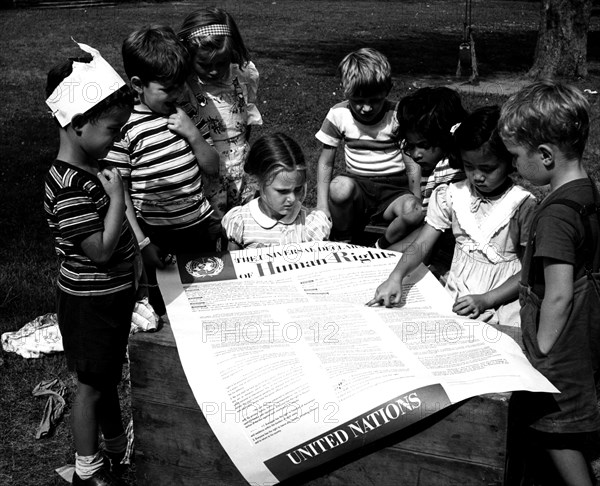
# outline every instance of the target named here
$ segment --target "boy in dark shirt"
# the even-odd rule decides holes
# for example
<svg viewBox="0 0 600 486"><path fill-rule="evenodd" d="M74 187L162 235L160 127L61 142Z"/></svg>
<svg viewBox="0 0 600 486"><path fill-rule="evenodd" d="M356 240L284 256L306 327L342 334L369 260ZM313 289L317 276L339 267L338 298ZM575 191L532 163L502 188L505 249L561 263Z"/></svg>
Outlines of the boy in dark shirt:
<svg viewBox="0 0 600 486"><path fill-rule="evenodd" d="M590 445L597 443L597 433L600 428L600 414L598 410L595 377L598 368L600 298L597 287L600 258L598 210L599 199L596 188L583 167L582 157L589 131L589 105L583 94L575 88L550 81L533 83L510 98L502 108L499 129L507 149L512 153L517 170L526 179L538 186L550 184L550 194L542 201L533 219L529 243L524 257L520 290L521 322L525 352L530 362L560 390L561 394L521 393L513 394L515 410L527 427L527 436L536 448L545 450L565 484L582 486L594 484L586 452ZM555 474L550 476L550 484L557 484Z"/></svg>

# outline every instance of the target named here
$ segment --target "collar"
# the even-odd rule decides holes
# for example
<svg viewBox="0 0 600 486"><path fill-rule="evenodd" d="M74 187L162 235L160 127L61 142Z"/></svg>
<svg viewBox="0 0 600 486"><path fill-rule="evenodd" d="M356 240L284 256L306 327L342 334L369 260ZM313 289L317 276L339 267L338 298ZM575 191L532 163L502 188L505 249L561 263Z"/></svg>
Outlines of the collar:
<svg viewBox="0 0 600 486"><path fill-rule="evenodd" d="M250 213L253 218L259 225L265 229L271 229L278 224L288 225L293 224L302 208L302 204L298 204L294 211L283 218L276 220L262 212L259 205L259 198L255 198L248 203Z"/></svg>
<svg viewBox="0 0 600 486"><path fill-rule="evenodd" d="M476 213L479 209L479 207L483 202L488 203L494 200L498 199L508 191L514 184L514 183L510 177L506 177L508 178L498 187L491 192L487 193L483 193L478 190L474 185L469 184L470 188L471 188L473 197L471 201L471 212Z"/></svg>

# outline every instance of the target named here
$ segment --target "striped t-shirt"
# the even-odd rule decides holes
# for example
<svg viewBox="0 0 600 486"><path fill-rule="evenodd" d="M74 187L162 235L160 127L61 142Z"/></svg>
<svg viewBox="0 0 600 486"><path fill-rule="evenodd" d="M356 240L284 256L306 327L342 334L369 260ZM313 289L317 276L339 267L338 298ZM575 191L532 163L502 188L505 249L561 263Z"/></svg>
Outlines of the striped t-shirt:
<svg viewBox="0 0 600 486"><path fill-rule="evenodd" d="M350 173L362 176L375 176L396 175L405 172L405 165L402 158L402 153L397 138L398 124L396 114L397 103L386 100L383 118L377 123L370 125L358 122L352 115L348 101L341 102L330 109L316 137L322 143L330 146L337 147L344 141L346 171Z"/></svg>
<svg viewBox="0 0 600 486"><path fill-rule="evenodd" d="M449 160L446 158L438 162L431 174L427 176L422 176L420 183L422 202L423 208L427 208L431 196L435 188L443 184L448 184L461 181L466 178L465 172L459 169L455 169L450 166Z"/></svg>
<svg viewBox="0 0 600 486"><path fill-rule="evenodd" d="M212 212L210 205L204 194L200 168L192 149L187 140L169 129L167 125L168 117L153 112L143 104L137 104L122 131L124 135L122 140L116 143L106 158L107 162L117 167L128 186L137 217L149 225L181 229L191 226L206 219ZM200 132L208 140L208 129L204 126Z"/></svg>
<svg viewBox="0 0 600 486"><path fill-rule="evenodd" d="M57 160L52 165L46 175L44 205L47 221L54 238L55 248L60 260L58 286L67 293L81 296L104 295L132 287L134 283L134 265L138 251L133 232L124 215L120 236L115 249L109 261L102 265L96 264L86 256L81 247L81 242L93 234L104 230L104 222L109 206L110 200L98 179L93 175L72 165Z"/></svg>

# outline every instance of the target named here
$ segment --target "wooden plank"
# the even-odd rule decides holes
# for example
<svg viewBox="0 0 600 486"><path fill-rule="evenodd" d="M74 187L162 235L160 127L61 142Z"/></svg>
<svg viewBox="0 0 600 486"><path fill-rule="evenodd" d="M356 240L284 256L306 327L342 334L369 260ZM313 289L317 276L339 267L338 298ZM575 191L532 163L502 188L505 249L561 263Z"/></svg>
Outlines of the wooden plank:
<svg viewBox="0 0 600 486"><path fill-rule="evenodd" d="M171 327L166 324L160 331L153 333L137 333L131 338L129 343L130 375L132 391L132 400L147 401L168 404L179 407L185 407L199 410L198 404L194 398L181 364Z"/></svg>
<svg viewBox="0 0 600 486"><path fill-rule="evenodd" d="M162 484L228 486L248 485L223 450L203 417L194 411L155 403L145 403L142 410L134 406L134 417L136 444L136 473L139 486ZM312 486L355 485L373 484L380 486L393 486L408 484L423 486L466 485L501 485L504 472L503 467L498 467L438 456L429 452L404 450L397 447L385 447L386 441L372 445L300 477L287 481L281 484L304 484ZM142 422L144 427L137 427Z"/></svg>
<svg viewBox="0 0 600 486"><path fill-rule="evenodd" d="M500 394L475 398L443 410L424 420L379 442L297 480L313 486L367 484L466 485L501 484L506 460L506 450L508 394ZM182 369L171 328L167 325L158 333L139 333L132 337L130 344L132 399L136 440L136 471L140 471L138 484L195 484L228 485L247 484L233 465L212 432L192 394ZM392 478L388 484L380 476Z"/></svg>

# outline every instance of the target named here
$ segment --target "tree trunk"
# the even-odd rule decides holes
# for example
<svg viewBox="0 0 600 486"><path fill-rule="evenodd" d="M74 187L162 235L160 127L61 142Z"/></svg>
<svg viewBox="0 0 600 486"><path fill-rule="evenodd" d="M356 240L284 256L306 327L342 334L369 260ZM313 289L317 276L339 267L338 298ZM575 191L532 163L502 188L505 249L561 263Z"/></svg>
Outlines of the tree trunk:
<svg viewBox="0 0 600 486"><path fill-rule="evenodd" d="M587 76L587 37L590 20L592 0L542 0L541 14L534 63L528 74L532 78L538 79L542 78L563 77L575 78Z"/></svg>

